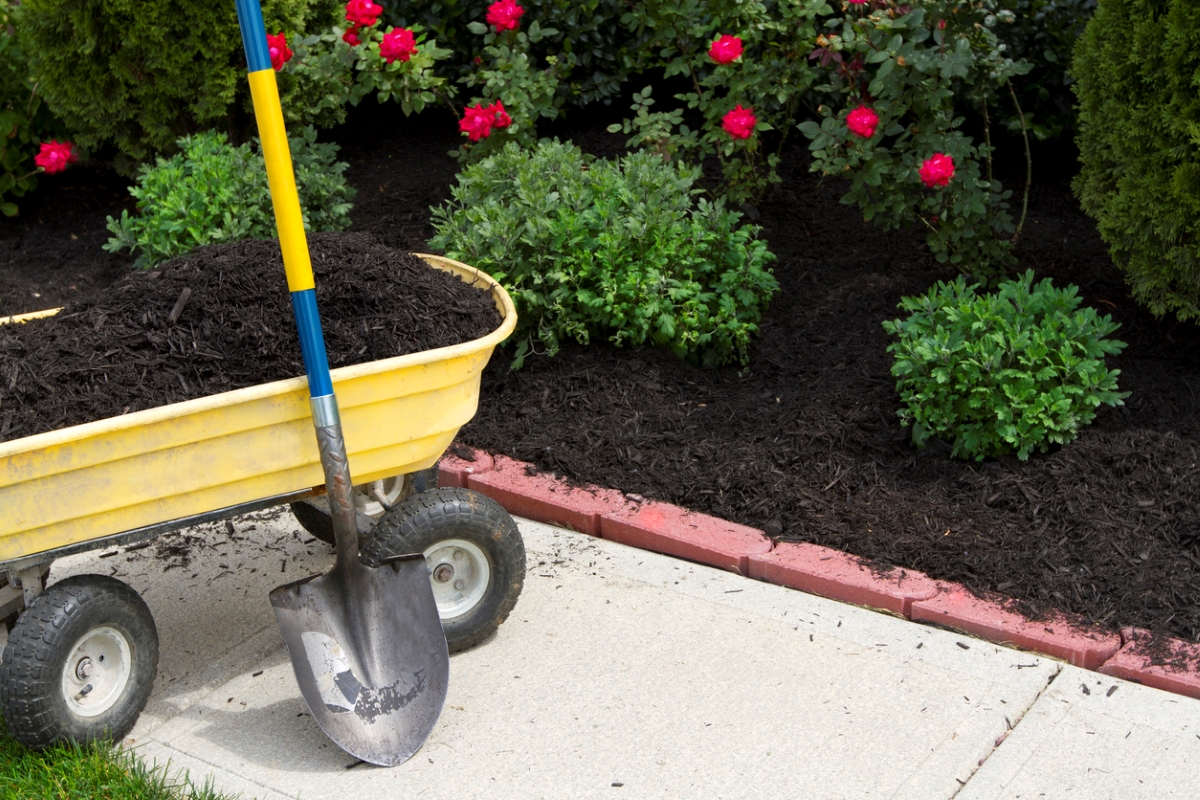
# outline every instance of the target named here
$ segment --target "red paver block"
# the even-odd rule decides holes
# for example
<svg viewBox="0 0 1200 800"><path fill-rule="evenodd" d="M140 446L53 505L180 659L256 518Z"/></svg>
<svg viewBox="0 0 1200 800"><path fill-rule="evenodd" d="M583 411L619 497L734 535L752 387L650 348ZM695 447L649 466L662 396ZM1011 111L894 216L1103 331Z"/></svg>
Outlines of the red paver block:
<svg viewBox="0 0 1200 800"><path fill-rule="evenodd" d="M497 454L490 472L477 472L467 475L467 487L494 499L512 514L548 524L558 525L582 533L599 536L601 515L623 507L626 501L618 491L598 488L576 488L550 475L534 471L532 465Z"/></svg>
<svg viewBox="0 0 1200 800"><path fill-rule="evenodd" d="M461 453L468 452L474 457L473 461L454 455L448 451L438 463L438 483L440 487L468 488L468 476L477 473L490 471L494 465L492 456L481 450L460 447L455 449Z"/></svg>
<svg viewBox="0 0 1200 800"><path fill-rule="evenodd" d="M1085 669L1096 669L1114 655L1122 645L1119 635L1095 632L1075 625L1065 618L1039 621L1032 621L993 602L976 597L964 588L955 584L942 583L940 593L933 598L913 602L911 609L911 620L930 622L964 632L998 644L1008 644L1063 660Z"/></svg>
<svg viewBox="0 0 1200 800"><path fill-rule="evenodd" d="M759 530L703 514L691 512L673 505L652 501L630 503L620 510L605 514L601 520L601 536L609 540L737 572L744 575L748 574L750 557L767 553L771 548L771 541Z"/></svg>
<svg viewBox="0 0 1200 800"><path fill-rule="evenodd" d="M934 597L939 591L939 584L921 572L896 569L882 576L853 557L839 551L807 543L779 543L768 553L751 556L749 560L749 575L753 578L796 589L826 598L882 610L908 617L914 602Z"/></svg>
<svg viewBox="0 0 1200 800"><path fill-rule="evenodd" d="M1121 634L1125 644L1117 653L1099 668L1099 672L1164 690L1200 699L1200 645L1183 640L1164 637L1155 638L1146 631L1124 629Z"/></svg>

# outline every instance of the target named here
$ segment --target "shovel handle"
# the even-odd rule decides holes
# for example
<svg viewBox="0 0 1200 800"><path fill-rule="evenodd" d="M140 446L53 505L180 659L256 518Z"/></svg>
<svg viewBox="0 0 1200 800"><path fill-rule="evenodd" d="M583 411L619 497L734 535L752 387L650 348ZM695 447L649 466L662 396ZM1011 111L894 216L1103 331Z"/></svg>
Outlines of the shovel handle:
<svg viewBox="0 0 1200 800"><path fill-rule="evenodd" d="M248 67L248 76L288 286L291 296L310 394L310 404L333 514L335 537L338 543L338 562L343 564L343 555L357 561L357 530L349 469L315 295L315 284L274 69L271 62L260 0L235 0Z"/></svg>

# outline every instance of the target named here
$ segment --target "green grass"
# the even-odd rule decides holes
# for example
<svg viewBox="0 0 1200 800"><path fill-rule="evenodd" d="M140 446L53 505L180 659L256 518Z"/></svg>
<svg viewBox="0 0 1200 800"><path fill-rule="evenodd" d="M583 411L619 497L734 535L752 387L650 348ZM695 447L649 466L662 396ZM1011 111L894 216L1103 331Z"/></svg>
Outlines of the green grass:
<svg viewBox="0 0 1200 800"><path fill-rule="evenodd" d="M41 753L28 750L5 733L0 732L0 800L184 800L233 800L233 796L217 793L209 783L196 787L185 773L170 773L166 768L151 769L130 752L101 744L82 746L69 744L57 746ZM5 724L0 719L0 731Z"/></svg>

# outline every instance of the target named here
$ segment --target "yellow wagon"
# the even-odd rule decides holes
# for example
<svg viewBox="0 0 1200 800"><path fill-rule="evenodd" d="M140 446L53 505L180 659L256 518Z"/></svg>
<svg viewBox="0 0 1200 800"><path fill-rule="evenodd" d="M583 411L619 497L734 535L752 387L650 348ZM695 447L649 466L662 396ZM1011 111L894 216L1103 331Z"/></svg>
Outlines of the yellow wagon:
<svg viewBox="0 0 1200 800"><path fill-rule="evenodd" d="M0 443L0 577L0 616L12 627L21 611L46 591L43 581L53 559L94 549L130 545L176 529L287 503L313 502L313 506L295 506L302 525L322 535L320 500L326 481L316 448L306 378L296 377ZM491 277L467 265L443 257L425 255L429 264L490 291L503 323L487 336L457 345L332 370L349 460L361 511L374 517L413 494L413 477L434 466L459 429L477 410L481 374L493 351L514 329L517 317L509 294ZM403 532L394 525L388 535L405 540L363 542L364 556L387 557L389 551L424 552L451 651L475 644L499 624L514 604L524 577L524 550L510 517L485 497L444 489L425 493L423 502L438 519L413 528L411 512ZM149 686L129 719L111 719L113 704L124 704L122 686L97 687L98 659L130 660L130 645L101 636L64 646L61 691L47 701L64 702L86 726L59 738L89 738L88 720L102 718L112 733L131 726L149 694ZM22 701L0 685L0 698L9 727ZM504 550L488 545L498 525L506 529ZM134 680L128 669L109 678L119 684ZM463 523L457 528L440 523L448 514ZM33 736L30 745L47 743Z"/></svg>

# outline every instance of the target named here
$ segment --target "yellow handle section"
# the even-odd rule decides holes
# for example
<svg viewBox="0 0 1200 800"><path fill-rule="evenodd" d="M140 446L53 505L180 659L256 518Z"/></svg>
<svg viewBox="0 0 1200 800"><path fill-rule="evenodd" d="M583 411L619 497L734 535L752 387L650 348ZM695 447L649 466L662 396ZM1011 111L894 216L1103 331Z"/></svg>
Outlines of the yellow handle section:
<svg viewBox="0 0 1200 800"><path fill-rule="evenodd" d="M257 121L289 290L295 292L311 289L315 286L295 179L274 70L267 69L248 73L255 114Z"/></svg>

